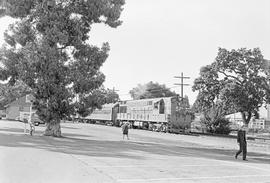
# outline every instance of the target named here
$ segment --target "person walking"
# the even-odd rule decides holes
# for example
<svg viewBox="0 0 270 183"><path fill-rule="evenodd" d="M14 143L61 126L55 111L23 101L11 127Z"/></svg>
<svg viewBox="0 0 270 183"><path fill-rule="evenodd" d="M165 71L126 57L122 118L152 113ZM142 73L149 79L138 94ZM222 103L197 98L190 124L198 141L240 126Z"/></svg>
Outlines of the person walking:
<svg viewBox="0 0 270 183"><path fill-rule="evenodd" d="M33 122L30 120L29 123L29 132L31 136L32 136L35 130L35 126Z"/></svg>
<svg viewBox="0 0 270 183"><path fill-rule="evenodd" d="M124 123L122 126L123 138L123 140L126 135L127 137L128 141L129 140L128 133L129 128L129 124L128 123Z"/></svg>
<svg viewBox="0 0 270 183"><path fill-rule="evenodd" d="M238 130L237 137L237 141L239 145L239 149L236 153L235 155L235 159L237 159L238 156L241 152L242 154L242 156L243 160L247 160L246 158L247 152L247 148L246 135L245 126L243 126Z"/></svg>

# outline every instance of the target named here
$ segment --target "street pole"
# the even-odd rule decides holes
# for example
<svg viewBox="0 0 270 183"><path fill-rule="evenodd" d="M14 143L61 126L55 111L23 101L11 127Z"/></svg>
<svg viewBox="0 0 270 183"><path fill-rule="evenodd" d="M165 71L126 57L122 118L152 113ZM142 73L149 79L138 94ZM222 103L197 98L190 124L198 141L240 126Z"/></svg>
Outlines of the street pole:
<svg viewBox="0 0 270 183"><path fill-rule="evenodd" d="M26 122L24 120L24 134L26 134Z"/></svg>
<svg viewBox="0 0 270 183"><path fill-rule="evenodd" d="M26 103L30 103L29 113L28 122L30 125L31 121L32 107L33 100L32 100L30 95L26 95L25 97L25 101ZM24 117L23 120L25 124L24 133L26 133L26 125L27 121Z"/></svg>
<svg viewBox="0 0 270 183"><path fill-rule="evenodd" d="M32 99L30 102L30 110L29 121L29 125L31 123L32 109Z"/></svg>

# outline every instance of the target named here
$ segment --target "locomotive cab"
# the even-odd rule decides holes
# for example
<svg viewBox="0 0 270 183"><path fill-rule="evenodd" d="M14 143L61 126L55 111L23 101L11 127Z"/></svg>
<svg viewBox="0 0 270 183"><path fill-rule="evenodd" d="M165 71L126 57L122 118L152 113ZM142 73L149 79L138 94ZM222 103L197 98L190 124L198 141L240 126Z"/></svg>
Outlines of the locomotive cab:
<svg viewBox="0 0 270 183"><path fill-rule="evenodd" d="M161 99L159 100L155 102L154 101L153 113L156 114L165 114L165 103L163 99Z"/></svg>

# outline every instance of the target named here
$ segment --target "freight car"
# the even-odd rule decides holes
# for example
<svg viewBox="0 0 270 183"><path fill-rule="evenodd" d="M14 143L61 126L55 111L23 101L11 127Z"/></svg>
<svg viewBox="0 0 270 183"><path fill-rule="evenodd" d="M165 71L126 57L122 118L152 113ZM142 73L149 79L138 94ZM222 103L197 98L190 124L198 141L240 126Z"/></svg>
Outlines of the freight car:
<svg viewBox="0 0 270 183"><path fill-rule="evenodd" d="M103 106L101 110L96 110L90 115L85 118L90 121L96 121L104 123L112 122L114 126L118 126L124 122L128 122L135 128L140 128L152 130L156 130L174 132L179 129L190 128L191 119L191 115L185 114L181 108L179 97L175 96L176 97L172 97L154 98L148 99L134 100L120 101L114 104L107 104Z"/></svg>
<svg viewBox="0 0 270 183"><path fill-rule="evenodd" d="M101 109L97 109L93 111L90 115L84 118L88 123L101 123L108 124L113 123L111 124L116 124L117 115L118 109L119 104L117 103L113 104L113 103L109 104L104 104Z"/></svg>

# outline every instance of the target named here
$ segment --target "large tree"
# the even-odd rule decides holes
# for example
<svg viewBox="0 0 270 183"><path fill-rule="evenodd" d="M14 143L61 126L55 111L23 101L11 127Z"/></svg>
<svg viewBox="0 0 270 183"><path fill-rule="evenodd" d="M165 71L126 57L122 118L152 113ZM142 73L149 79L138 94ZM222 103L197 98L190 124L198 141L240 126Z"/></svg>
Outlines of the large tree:
<svg viewBox="0 0 270 183"><path fill-rule="evenodd" d="M79 94L81 95L76 96L75 106L74 110L75 109L74 113L76 113L80 115L82 117L84 117L88 115L93 112L94 109L97 108L101 109L102 105L108 103L114 103L118 101L119 101L119 95L114 91L116 90L107 89L103 88L105 87L103 86L98 89L91 91L89 94L85 95Z"/></svg>
<svg viewBox="0 0 270 183"><path fill-rule="evenodd" d="M151 98L164 97L168 97L178 95L174 92L170 91L171 90L164 85L158 84L160 83L155 83L151 81L152 82L147 83L142 85L143 84L138 84L137 87L136 87L129 91L130 94L133 99L140 99Z"/></svg>
<svg viewBox="0 0 270 183"><path fill-rule="evenodd" d="M1 49L0 62L1 60L0 80L8 80L11 85L20 80L30 87L36 100L35 103L37 110L42 119L46 121L46 128L45 135L61 136L60 120L65 117L69 116L75 107L72 103L75 95L79 95L85 97L93 90L99 88L105 79L104 74L100 72L100 68L108 56L109 46L106 42L101 48L91 45L87 42L92 25L96 23L103 23L114 28L121 24L119 18L124 4L124 0L1 0L1 9L2 15L9 16L18 20L9 29L5 34L6 45Z"/></svg>
<svg viewBox="0 0 270 183"><path fill-rule="evenodd" d="M241 112L244 123L248 124L253 115L257 116L259 108L263 105L269 96L269 88L265 66L265 60L259 48L251 49L242 48L234 51L234 49L230 51L223 48L219 48L217 57L211 65L206 66L201 69L200 76L194 82L193 91L198 90L199 94L197 100L197 106L203 111L208 110L217 104L217 102L221 102L223 107L224 115L233 112Z"/></svg>

